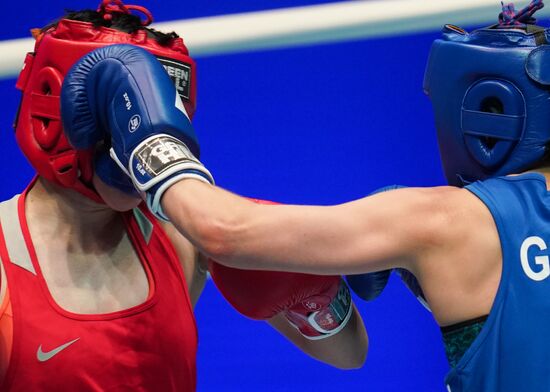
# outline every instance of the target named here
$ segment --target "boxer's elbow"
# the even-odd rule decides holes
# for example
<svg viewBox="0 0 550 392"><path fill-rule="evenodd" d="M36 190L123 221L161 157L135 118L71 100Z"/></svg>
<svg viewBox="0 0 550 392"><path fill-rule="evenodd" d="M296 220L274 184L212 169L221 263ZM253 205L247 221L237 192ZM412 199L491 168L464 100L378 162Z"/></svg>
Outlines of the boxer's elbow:
<svg viewBox="0 0 550 392"><path fill-rule="evenodd" d="M368 340L360 342L356 342L356 346L345 355L344 357L340 358L338 362L333 363L333 366L343 370L351 370L358 369L362 368L365 364L367 358L368 352Z"/></svg>
<svg viewBox="0 0 550 392"><path fill-rule="evenodd" d="M361 368L364 366L366 359L366 351L365 353L357 356L348 358L338 363L333 363L332 365L336 368L342 370L356 370Z"/></svg>
<svg viewBox="0 0 550 392"><path fill-rule="evenodd" d="M321 361L341 370L353 370L362 368L365 364L368 353L368 341L355 340L353 347L348 347L339 345L335 346L337 349L334 348L326 350L326 352L321 352L317 349L311 349L311 355Z"/></svg>
<svg viewBox="0 0 550 392"><path fill-rule="evenodd" d="M331 345L339 348L338 353L333 353L332 357L333 359L332 366L345 370L358 369L364 366L367 358L369 346L369 341L367 332L361 317L357 310L354 308L352 315L346 327L339 333L332 338Z"/></svg>
<svg viewBox="0 0 550 392"><path fill-rule="evenodd" d="M343 370L348 370L359 369L363 367L366 361L368 353L368 342L363 346L358 346L355 352L345 361L338 367Z"/></svg>
<svg viewBox="0 0 550 392"><path fill-rule="evenodd" d="M309 340L303 337L298 345L302 350L318 360L338 369L345 370L349 370L358 369L364 366L368 354L369 342L366 330L359 315L355 311L347 326L337 334L327 338L318 340Z"/></svg>

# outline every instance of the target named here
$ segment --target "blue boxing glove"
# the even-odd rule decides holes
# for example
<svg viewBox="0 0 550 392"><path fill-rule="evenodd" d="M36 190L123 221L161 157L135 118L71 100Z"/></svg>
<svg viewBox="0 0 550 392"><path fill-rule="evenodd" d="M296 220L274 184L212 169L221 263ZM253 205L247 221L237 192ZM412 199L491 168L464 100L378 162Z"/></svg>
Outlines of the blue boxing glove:
<svg viewBox="0 0 550 392"><path fill-rule="evenodd" d="M164 68L154 56L145 50L131 45L111 45L94 50L81 58L65 76L61 93L61 111L64 130L71 144L77 149L93 148L102 142L111 146L110 155L130 178L137 190L146 193L148 206L157 217L167 220L159 203L163 193L169 186L183 178L193 178L213 184L211 173L198 161L199 147L194 130L176 89ZM105 180L109 171L100 158L97 165L101 170L97 173ZM129 191L120 181L107 179L107 183L125 191Z"/></svg>
<svg viewBox="0 0 550 392"><path fill-rule="evenodd" d="M375 272L353 275L347 275L346 280L352 291L362 299L366 301L371 301L377 298L381 294L388 282L392 270L384 270Z"/></svg>
<svg viewBox="0 0 550 392"><path fill-rule="evenodd" d="M125 193L132 196L139 197L139 194L130 178L128 177L127 172L123 171L115 161L111 158L108 150L102 150L95 153L94 166L94 172L104 183Z"/></svg>

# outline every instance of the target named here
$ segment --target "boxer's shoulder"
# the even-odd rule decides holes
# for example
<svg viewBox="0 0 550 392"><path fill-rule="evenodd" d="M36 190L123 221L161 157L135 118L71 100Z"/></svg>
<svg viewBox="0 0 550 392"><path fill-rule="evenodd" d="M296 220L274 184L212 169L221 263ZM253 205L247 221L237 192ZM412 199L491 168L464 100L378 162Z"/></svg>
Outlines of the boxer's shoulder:
<svg viewBox="0 0 550 392"><path fill-rule="evenodd" d="M180 233L177 230L171 223L158 220L163 232L172 245L176 253L179 262L183 271L193 306L197 303L206 282L208 269L206 257L203 255Z"/></svg>

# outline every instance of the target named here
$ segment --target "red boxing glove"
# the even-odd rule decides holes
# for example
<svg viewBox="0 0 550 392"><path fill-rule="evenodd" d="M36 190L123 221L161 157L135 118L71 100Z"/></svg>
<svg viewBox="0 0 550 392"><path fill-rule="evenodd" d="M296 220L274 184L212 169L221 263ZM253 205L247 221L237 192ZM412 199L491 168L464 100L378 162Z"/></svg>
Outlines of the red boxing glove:
<svg viewBox="0 0 550 392"><path fill-rule="evenodd" d="M220 292L233 307L242 314L253 319L263 320L269 319L282 312L285 316L307 339L321 339L334 335L344 328L352 313L352 305L350 293L348 288L340 276L321 276L297 273L266 271L243 270L227 267L209 259L209 270L213 280ZM252 200L258 203L265 204L276 204L258 200Z"/></svg>
<svg viewBox="0 0 550 392"><path fill-rule="evenodd" d="M321 276L305 274L269 271L241 270L224 266L209 259L209 270L213 280L219 290L228 302L238 311L242 314L253 319L262 320L269 319L282 312L291 323L306 337L312 339L320 339L334 335L342 329L350 318L352 311L350 291L340 276Z"/></svg>

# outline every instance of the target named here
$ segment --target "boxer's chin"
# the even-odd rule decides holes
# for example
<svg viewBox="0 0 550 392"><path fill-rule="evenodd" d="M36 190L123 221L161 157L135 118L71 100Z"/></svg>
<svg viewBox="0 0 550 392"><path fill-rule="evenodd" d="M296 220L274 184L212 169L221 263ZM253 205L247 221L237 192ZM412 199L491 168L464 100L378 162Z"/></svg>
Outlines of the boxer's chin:
<svg viewBox="0 0 550 392"><path fill-rule="evenodd" d="M142 201L142 199L136 196L129 195L123 192L104 183L98 176L94 174L93 179L93 184L97 192L108 206L114 210L121 212L128 211L137 207Z"/></svg>

